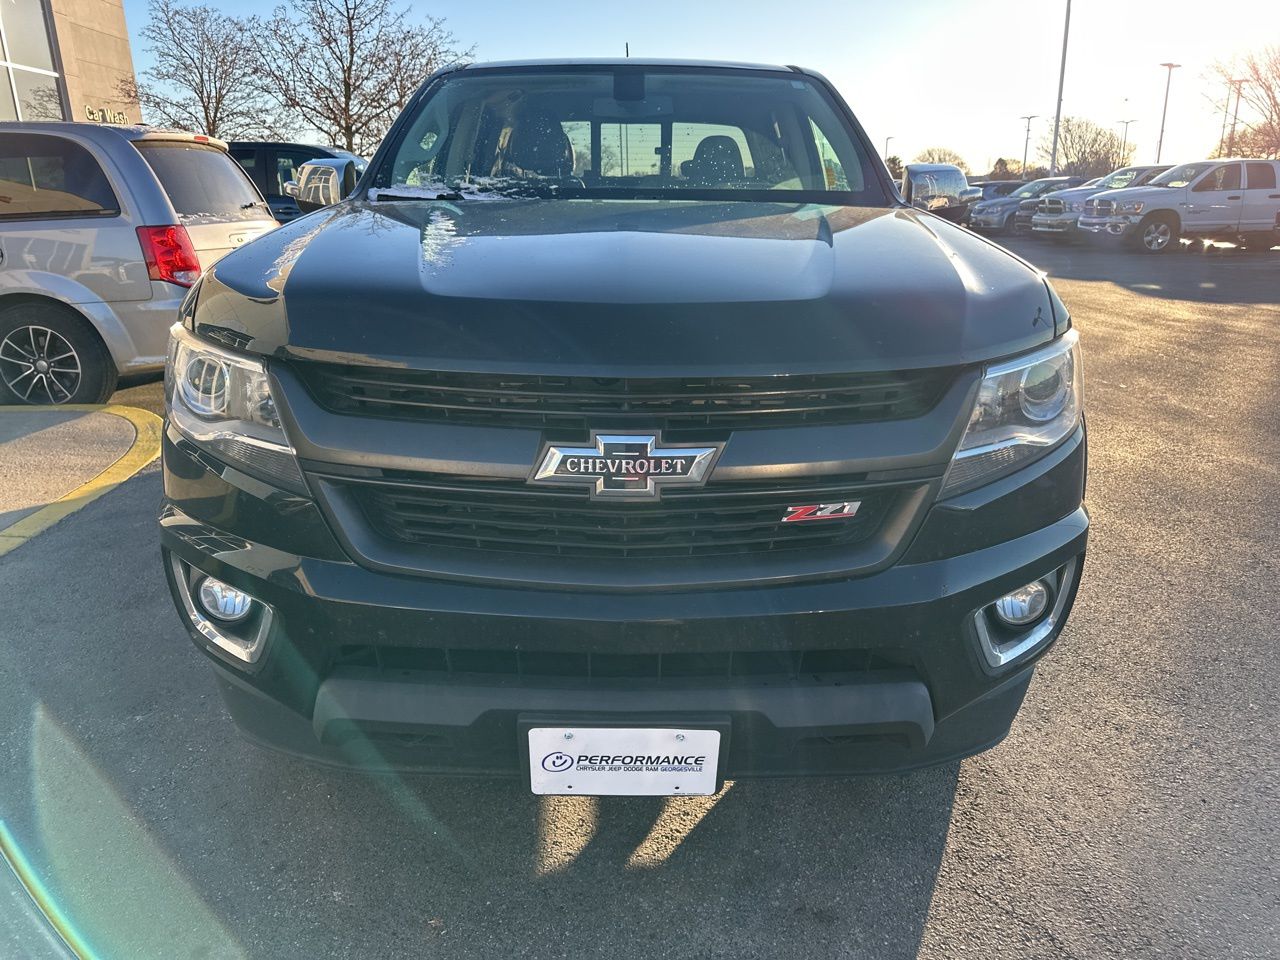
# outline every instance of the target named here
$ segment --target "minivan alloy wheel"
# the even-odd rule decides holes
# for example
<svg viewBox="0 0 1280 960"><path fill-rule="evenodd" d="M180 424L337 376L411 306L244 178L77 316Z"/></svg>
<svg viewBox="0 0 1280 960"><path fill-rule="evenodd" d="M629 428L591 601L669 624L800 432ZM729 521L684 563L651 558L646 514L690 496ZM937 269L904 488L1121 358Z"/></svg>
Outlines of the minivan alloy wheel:
<svg viewBox="0 0 1280 960"><path fill-rule="evenodd" d="M82 375L80 359L72 344L58 332L43 326L28 325L15 328L0 342L0 375L11 392L25 402L45 404L62 404L71 399L79 388Z"/></svg>

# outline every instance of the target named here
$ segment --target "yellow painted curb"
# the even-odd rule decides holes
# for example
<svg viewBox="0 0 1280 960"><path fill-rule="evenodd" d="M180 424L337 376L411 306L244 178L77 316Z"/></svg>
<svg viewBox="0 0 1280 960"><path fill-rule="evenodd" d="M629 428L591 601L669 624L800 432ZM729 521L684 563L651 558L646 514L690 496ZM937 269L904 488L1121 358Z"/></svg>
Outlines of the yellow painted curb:
<svg viewBox="0 0 1280 960"><path fill-rule="evenodd" d="M128 421L135 429L134 441L127 451L95 477L64 496L0 530L0 556L7 554L63 519L107 493L135 474L159 456L162 419L146 410L120 405L63 405L43 408L0 406L0 415L9 412L29 413L43 409L49 412L94 412L110 414Z"/></svg>

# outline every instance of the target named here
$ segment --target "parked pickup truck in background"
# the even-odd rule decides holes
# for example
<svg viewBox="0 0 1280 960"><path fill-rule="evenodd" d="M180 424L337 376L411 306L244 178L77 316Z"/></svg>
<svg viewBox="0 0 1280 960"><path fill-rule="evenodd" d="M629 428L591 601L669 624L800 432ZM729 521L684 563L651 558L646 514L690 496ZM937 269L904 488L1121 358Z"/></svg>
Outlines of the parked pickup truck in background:
<svg viewBox="0 0 1280 960"><path fill-rule="evenodd" d="M1236 242L1251 250L1266 250L1280 241L1280 160L1233 159L1183 163L1156 177L1146 186L1123 189L1088 199L1077 225L1082 232L1103 241L1122 242L1141 252L1156 254L1176 248L1181 237Z"/></svg>
<svg viewBox="0 0 1280 960"><path fill-rule="evenodd" d="M1115 171L1098 181L1075 188L1055 191L1041 196L1031 220L1031 228L1034 233L1069 239L1076 238L1076 223L1088 199L1103 192L1144 185L1173 165L1161 165L1124 167Z"/></svg>

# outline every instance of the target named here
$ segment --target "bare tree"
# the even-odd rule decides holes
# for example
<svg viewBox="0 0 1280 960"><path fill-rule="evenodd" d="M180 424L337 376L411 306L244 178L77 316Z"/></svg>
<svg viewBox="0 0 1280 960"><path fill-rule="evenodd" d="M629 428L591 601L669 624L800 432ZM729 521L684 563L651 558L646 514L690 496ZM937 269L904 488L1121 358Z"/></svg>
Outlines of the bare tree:
<svg viewBox="0 0 1280 960"><path fill-rule="evenodd" d="M952 164L957 166L967 174L970 169L962 157L955 151L948 148L935 146L927 148L917 155L913 162L922 163L937 163Z"/></svg>
<svg viewBox="0 0 1280 960"><path fill-rule="evenodd" d="M1127 164L1132 156L1132 145L1125 145L1118 134L1087 119L1078 117L1064 117L1061 123L1058 144L1058 173L1062 175L1093 177L1100 176ZM1052 136L1047 133L1039 146L1041 156L1048 159L1052 153Z"/></svg>
<svg viewBox="0 0 1280 960"><path fill-rule="evenodd" d="M433 71L468 58L472 50L457 51L455 38L441 19L428 17L420 23L409 20L409 8L395 8L390 0L305 0L293 7L277 6L269 19L251 18L251 34L256 37L257 69L265 90L285 109L337 145L360 154L374 149L416 88Z"/></svg>
<svg viewBox="0 0 1280 960"><path fill-rule="evenodd" d="M128 101L138 103L148 123L199 132L227 140L280 134L282 125L270 102L262 97L253 70L254 54L244 22L205 5L186 5L177 0L151 0L148 21L141 31L155 64L141 75L141 82L123 81L118 92Z"/></svg>
<svg viewBox="0 0 1280 960"><path fill-rule="evenodd" d="M1239 88L1239 116L1232 144L1231 130L1236 108L1234 87L1226 105L1228 113L1225 125L1225 135L1219 149L1222 154L1233 153L1238 156L1280 158L1280 46L1268 46L1245 57L1234 65L1218 63L1215 68L1220 84L1242 79Z"/></svg>
<svg viewBox="0 0 1280 960"><path fill-rule="evenodd" d="M890 175L892 179L896 181L901 179L904 173L903 165L899 156L895 155L891 155L885 158L885 163Z"/></svg>

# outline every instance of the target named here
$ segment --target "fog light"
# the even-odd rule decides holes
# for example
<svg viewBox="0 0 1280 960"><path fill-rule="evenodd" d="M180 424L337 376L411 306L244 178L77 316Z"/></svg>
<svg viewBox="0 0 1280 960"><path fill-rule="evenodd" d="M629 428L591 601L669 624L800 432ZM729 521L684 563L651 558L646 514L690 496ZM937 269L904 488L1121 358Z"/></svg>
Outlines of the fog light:
<svg viewBox="0 0 1280 960"><path fill-rule="evenodd" d="M206 577L200 584L198 592L199 601L204 610L210 615L225 622L237 622L243 620L251 611L253 600L249 595L223 582L211 577Z"/></svg>
<svg viewBox="0 0 1280 960"><path fill-rule="evenodd" d="M997 618L1004 624L1017 627L1029 625L1042 617L1048 606L1050 591L1044 581L1037 581L1009 593L996 600L993 606Z"/></svg>

